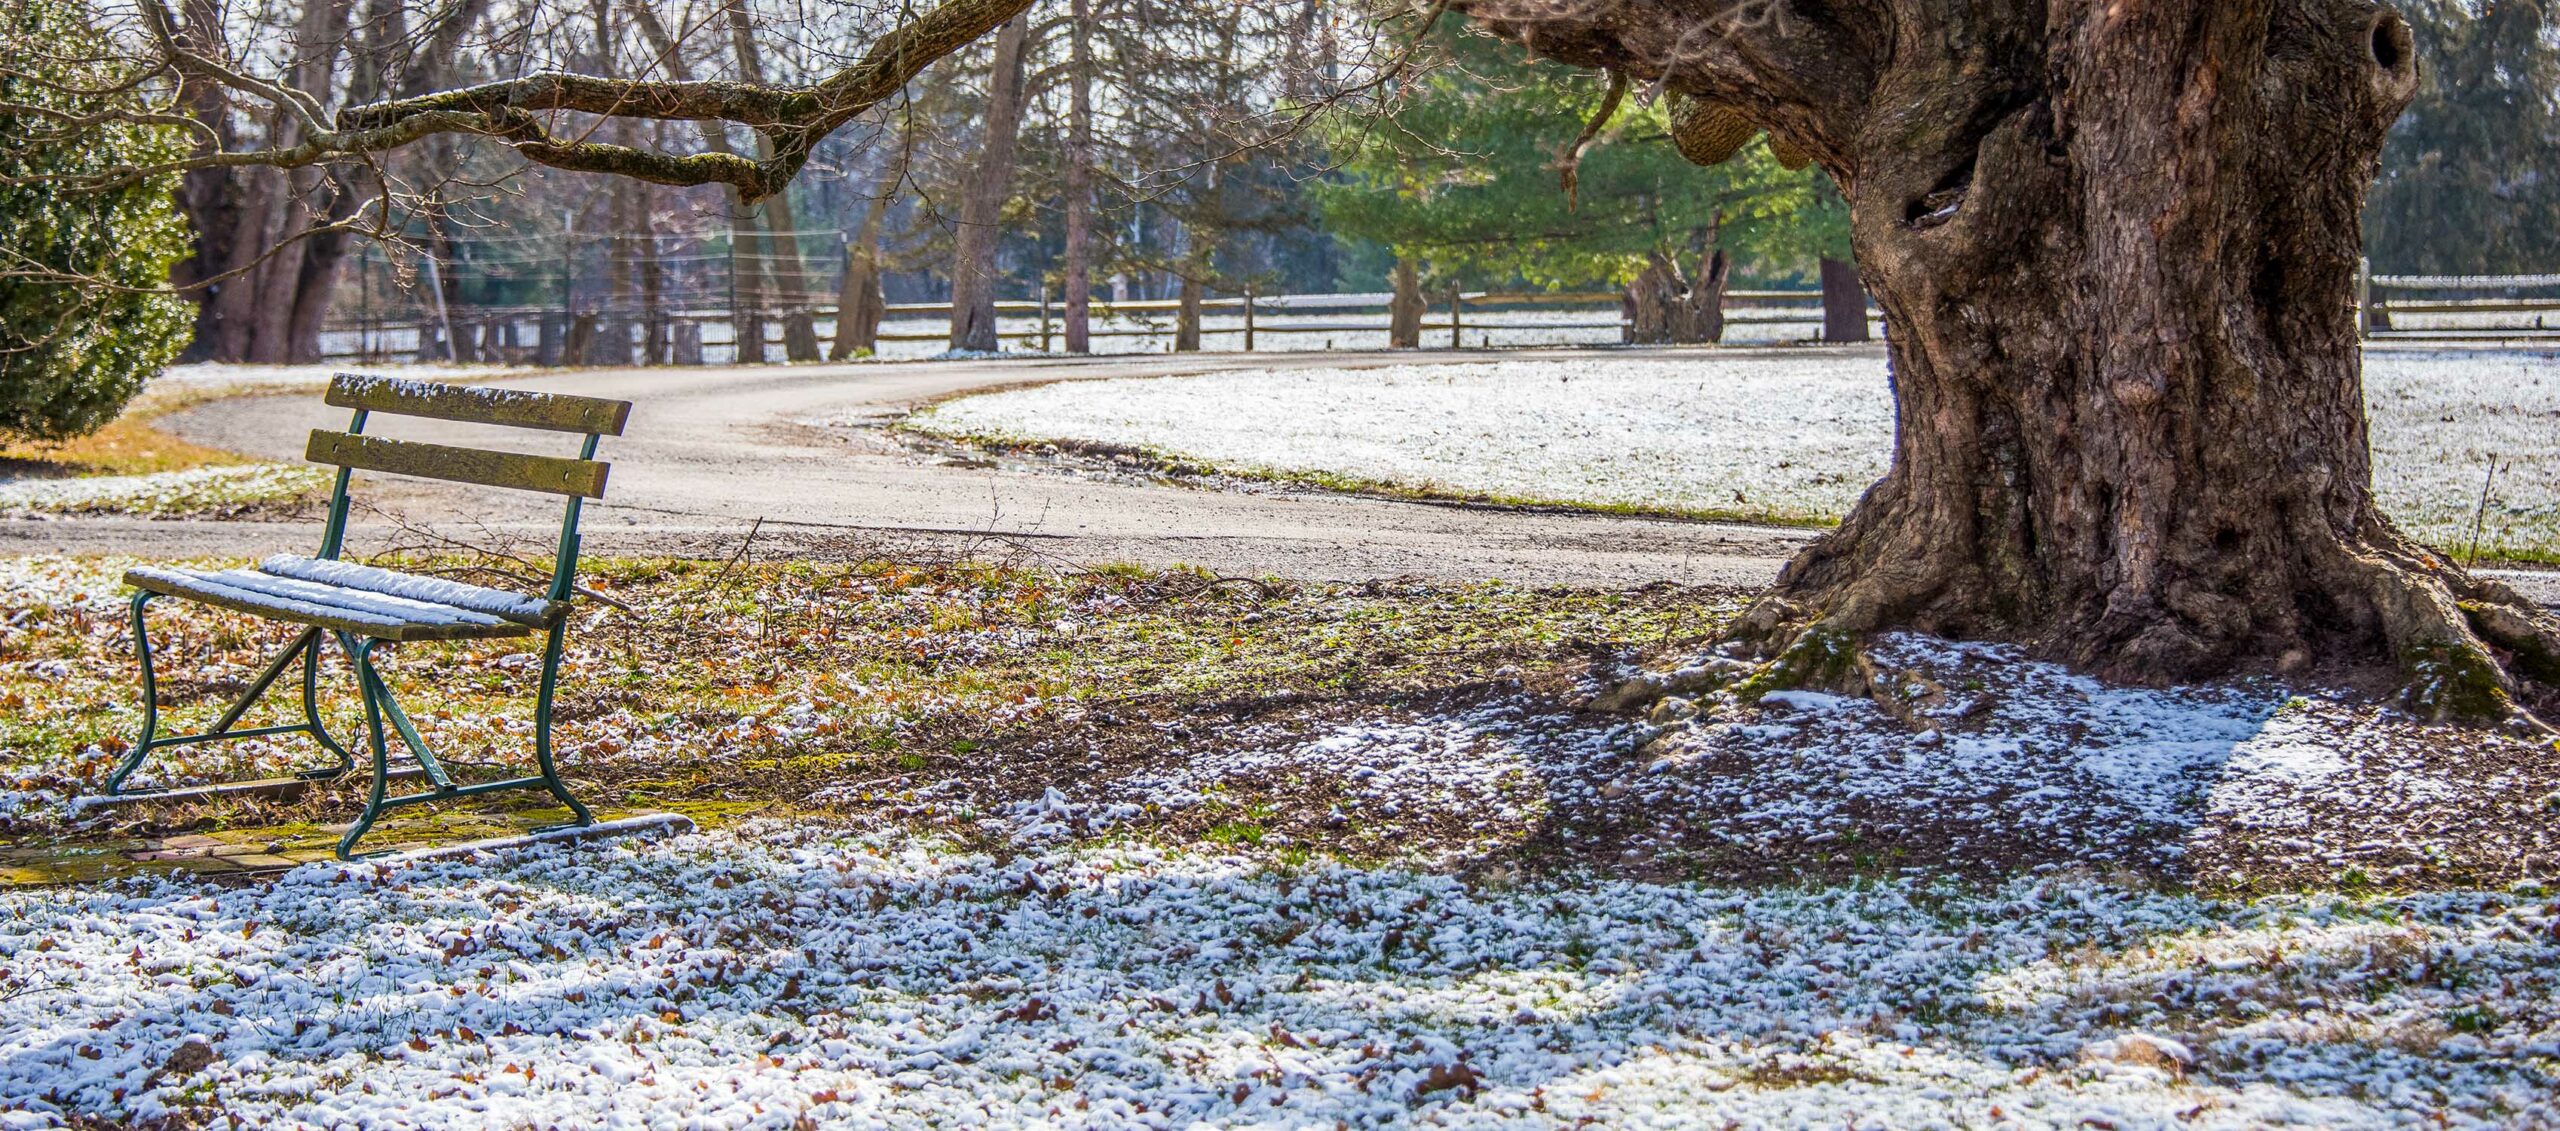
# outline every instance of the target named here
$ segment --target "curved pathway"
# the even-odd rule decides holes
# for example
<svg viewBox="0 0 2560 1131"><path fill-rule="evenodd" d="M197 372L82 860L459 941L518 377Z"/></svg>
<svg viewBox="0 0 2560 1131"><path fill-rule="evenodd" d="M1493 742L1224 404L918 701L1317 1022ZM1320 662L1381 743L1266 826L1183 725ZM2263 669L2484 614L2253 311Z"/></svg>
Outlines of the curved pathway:
<svg viewBox="0 0 2560 1131"><path fill-rule="evenodd" d="M1589 357L1587 349L1456 353L1282 353L717 368L582 370L491 383L629 399L636 404L626 437L606 442L603 457L614 463L608 499L590 508L585 541L590 552L845 558L875 553L957 554L1087 566L1124 562L1316 580L1497 578L1525 584L1762 586L1812 533L1806 530L1397 501L1300 490L1222 491L1073 473L1043 462L945 458L897 444L876 428L932 400L1026 383L1235 369L1450 364ZM548 548L558 509L535 498L409 480L360 481L358 499L379 508L359 516L350 545L432 546L439 537L481 547ZM0 554L251 555L304 548L317 540L317 522L57 518L0 523ZM343 426L346 415L309 394L225 399L164 418L161 428L197 443L279 460L299 460L310 428ZM558 450L560 437L377 416L375 434L535 451ZM2546 603L2560 602L2560 572L2490 571ZM1617 350L1609 357L1676 358L1706 365L1747 352Z"/></svg>
<svg viewBox="0 0 2560 1131"><path fill-rule="evenodd" d="M1406 502L1305 491L1220 491L1075 474L1042 464L950 459L905 448L873 428L824 426L888 422L933 399L1029 382L1251 368L1458 363L1574 356L1571 351L1506 351L1494 354L1235 354L1164 358L1033 359L783 367L589 370L492 383L630 399L636 404L626 437L607 441L602 456L614 464L607 500L589 510L587 545L591 552L673 552L726 558L755 530L751 552L844 556L879 551L1012 555L1085 565L1124 561L1323 580L1411 577L1622 586L1656 583L1764 585L1807 531ZM536 499L407 480L359 481L358 501L373 500L383 512L360 516L351 546L447 537L478 545L547 542L557 509ZM316 523L69 519L0 523L0 553L251 554L303 547L316 539ZM277 460L298 460L311 427L343 427L345 414L304 395L229 398L164 418L159 427L191 441ZM525 450L558 450L560 437L376 416L375 434Z"/></svg>

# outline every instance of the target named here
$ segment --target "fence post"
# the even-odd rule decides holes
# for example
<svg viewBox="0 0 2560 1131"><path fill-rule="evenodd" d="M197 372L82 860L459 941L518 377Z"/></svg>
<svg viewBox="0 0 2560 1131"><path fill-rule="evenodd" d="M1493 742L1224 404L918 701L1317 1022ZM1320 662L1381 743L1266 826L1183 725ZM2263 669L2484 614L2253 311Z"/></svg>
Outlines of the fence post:
<svg viewBox="0 0 2560 1131"><path fill-rule="evenodd" d="M1255 317L1256 291L1254 284L1248 282L1244 288L1243 321L1243 351L1252 353L1256 347L1256 321Z"/></svg>
<svg viewBox="0 0 2560 1131"><path fill-rule="evenodd" d="M1051 312L1050 295L1045 278L1041 280L1038 290L1039 312L1039 330L1040 350L1044 353L1051 352Z"/></svg>
<svg viewBox="0 0 2560 1131"><path fill-rule="evenodd" d="M2360 257L2357 294L2359 339L2369 338L2376 324L2376 311L2371 264L2369 257Z"/></svg>
<svg viewBox="0 0 2560 1131"><path fill-rule="evenodd" d="M1453 350L1462 349L1462 321L1460 313L1463 298L1459 283L1453 282L1450 287L1449 296L1449 307L1451 323L1451 346Z"/></svg>

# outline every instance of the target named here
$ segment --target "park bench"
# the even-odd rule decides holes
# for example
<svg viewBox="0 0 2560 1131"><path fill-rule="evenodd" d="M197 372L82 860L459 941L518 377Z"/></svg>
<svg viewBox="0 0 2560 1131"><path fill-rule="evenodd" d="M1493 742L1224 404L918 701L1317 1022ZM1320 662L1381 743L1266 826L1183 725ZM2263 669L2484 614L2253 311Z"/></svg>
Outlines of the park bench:
<svg viewBox="0 0 2560 1131"><path fill-rule="evenodd" d="M575 829L595 827L595 817L560 780L552 747L552 712L575 578L582 503L603 495L609 465L593 459L601 436L622 434L631 405L613 400L340 373L325 394L327 405L354 410L346 431L313 430L305 458L338 468L319 549L312 557L274 556L251 568L214 571L139 566L127 572L144 707L142 734L108 777L103 802L156 799L333 779L355 770L355 758L325 729L318 707L319 661L325 639L335 639L351 663L364 709L372 777L365 807L337 844L340 859L390 809L508 790L545 790L575 815ZM541 597L342 561L352 475L358 470L565 496L551 584ZM533 722L536 775L468 784L455 783L394 696L374 660L386 646L423 641L524 637L545 636ZM166 596L305 627L204 734L161 737L152 646L144 614L150 601ZM337 762L277 781L135 793L122 787L151 753L181 745L308 732ZM577 458L499 452L363 435L373 412L585 435ZM301 662L301 722L245 729L233 728L298 658ZM396 773L388 752L386 726L400 737L415 761ZM396 796L388 793L390 779L424 775L428 788Z"/></svg>

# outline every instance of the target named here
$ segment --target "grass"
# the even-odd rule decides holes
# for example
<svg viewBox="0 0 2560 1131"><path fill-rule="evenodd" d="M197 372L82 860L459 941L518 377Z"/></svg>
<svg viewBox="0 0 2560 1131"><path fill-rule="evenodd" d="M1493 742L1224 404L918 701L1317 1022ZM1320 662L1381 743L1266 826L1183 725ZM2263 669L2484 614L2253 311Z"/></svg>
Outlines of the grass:
<svg viewBox="0 0 2560 1131"><path fill-rule="evenodd" d="M118 418L91 435L52 442L20 441L0 444L0 515L50 514L236 518L276 508L296 509L326 488L327 470L305 464L262 461L183 440L160 431L154 423L174 412L217 398L260 391L249 384L147 391Z"/></svg>
<svg viewBox="0 0 2560 1131"><path fill-rule="evenodd" d="M994 565L871 562L737 567L683 560L627 559L592 562L585 580L621 607L582 602L573 628L558 713L560 748L578 791L601 808L716 808L708 816L789 811L822 793L844 805L892 804L925 784L967 781L997 794L1076 769L1068 757L1152 757L1194 730L1251 719L1320 715L1334 705L1451 695L1510 681L1567 690L1601 657L1697 646L1722 623L1696 592L1536 590L1494 584L1308 586L1126 568L1077 573ZM36 797L5 830L54 852L172 831L316 829L349 818L358 804L352 790L318 791L295 803L235 802L139 815L140 825L62 827L42 799L92 793L139 726L116 564L52 560L0 577L0 593L27 613L0 635L0 788ZM389 678L440 753L477 778L526 762L532 657L524 640L405 645L391 657ZM167 727L201 728L290 630L173 601L152 607ZM188 748L148 770L192 781L250 778L320 763L318 753L297 739ZM1258 844L1277 809L1253 805L1207 815L1179 837L1217 844ZM356 734L356 706L333 659L323 711L342 740ZM487 580L456 559L402 563Z"/></svg>
<svg viewBox="0 0 2560 1131"><path fill-rule="evenodd" d="M225 394L219 391L191 390L166 394L144 393L121 415L93 434L61 441L0 441L0 478L58 478L143 475L250 463L247 457L190 442L159 431L153 424L162 417Z"/></svg>

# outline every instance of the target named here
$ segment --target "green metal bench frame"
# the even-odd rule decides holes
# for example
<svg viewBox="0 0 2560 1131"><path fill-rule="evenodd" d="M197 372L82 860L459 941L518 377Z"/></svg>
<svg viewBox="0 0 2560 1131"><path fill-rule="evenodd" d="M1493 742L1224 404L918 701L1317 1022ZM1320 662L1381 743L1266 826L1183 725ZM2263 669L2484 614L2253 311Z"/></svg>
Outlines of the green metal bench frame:
<svg viewBox="0 0 2560 1131"><path fill-rule="evenodd" d="M307 458L338 467L317 560L339 561L347 528L352 475L357 469L567 496L547 598L549 614L534 716L537 775L463 785L454 782L393 694L373 659L381 647L403 641L347 628L306 626L206 733L160 737L156 677L144 610L159 593L142 589L131 598L132 626L139 663L144 715L140 737L106 780L107 798L145 798L152 794L124 792L123 784L152 751L216 741L308 732L337 760L335 765L295 774L301 782L335 779L355 770L355 758L324 726L318 709L319 659L325 637L334 637L353 665L366 716L372 779L365 808L337 845L337 857L348 860L355 845L389 809L517 789L544 789L576 816L572 827L594 826L596 819L559 778L552 745L552 717L580 543L578 528L585 499L602 497L608 465L593 460L601 437L622 434L631 406L623 401L340 374L334 378L325 403L354 410L346 432L312 431ZM373 412L585 434L576 460L365 437L362 431ZM241 730L231 729L299 656L302 662L302 722ZM391 796L386 720L415 757L432 788Z"/></svg>

